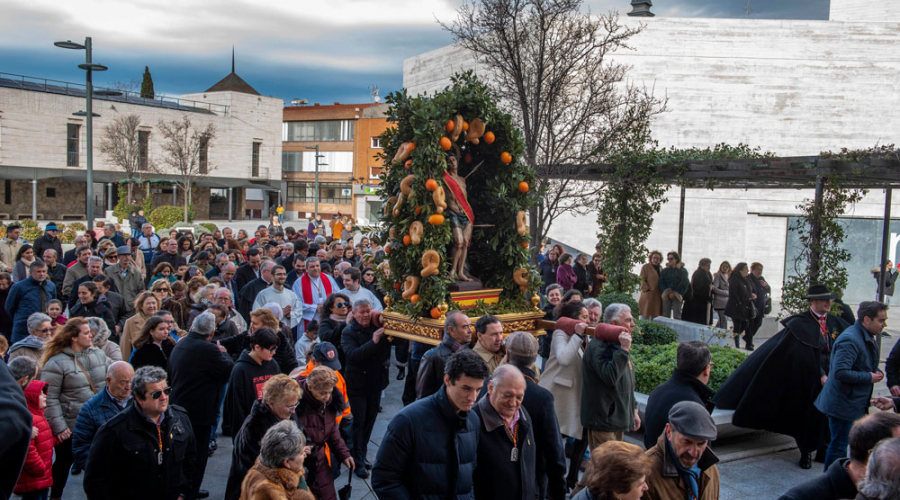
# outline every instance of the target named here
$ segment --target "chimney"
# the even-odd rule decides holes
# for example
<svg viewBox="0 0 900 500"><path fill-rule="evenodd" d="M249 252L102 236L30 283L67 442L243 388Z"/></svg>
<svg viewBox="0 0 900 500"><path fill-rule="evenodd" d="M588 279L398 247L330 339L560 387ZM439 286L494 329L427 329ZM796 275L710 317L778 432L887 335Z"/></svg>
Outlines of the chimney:
<svg viewBox="0 0 900 500"><path fill-rule="evenodd" d="M626 15L633 17L653 17L656 15L649 11L652 6L652 0L632 0L631 3L633 10Z"/></svg>

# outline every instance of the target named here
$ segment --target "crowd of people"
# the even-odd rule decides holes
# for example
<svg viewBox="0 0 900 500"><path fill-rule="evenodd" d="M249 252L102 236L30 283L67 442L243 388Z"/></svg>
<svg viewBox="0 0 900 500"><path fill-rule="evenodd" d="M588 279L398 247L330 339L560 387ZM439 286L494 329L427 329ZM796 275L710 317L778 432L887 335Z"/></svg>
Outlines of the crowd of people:
<svg viewBox="0 0 900 500"><path fill-rule="evenodd" d="M721 484L711 443L718 437L712 407L735 408L735 424L794 435L806 461L811 451L822 451L826 478L791 490L785 498L827 498L816 492L840 488L841 498L886 499L898 494L900 431L900 349L894 349L885 372L893 397L874 400L880 411L866 417L872 386L885 378L871 352L872 337L884 329L886 306L875 301L862 304L852 326L827 312L834 297L826 290L810 289L810 310L787 322L785 330L754 353L716 395L707 386L712 365L709 347L699 342L680 343L673 377L651 393L644 415L638 410L631 347L636 318L628 305L597 301L605 280L601 255L571 257L554 247L540 263L546 318L555 323L541 342L527 332L504 333L500 318L485 314L474 322L460 310L447 313L442 341L436 346L387 336L381 315L384 305L375 275L389 272L382 248L365 237L355 243L350 220L330 239L320 219L298 232L274 217L270 226L260 226L252 238L228 228L194 237L191 232L159 235L142 222L139 236L123 237L112 223L78 236L75 248L64 254L52 223L33 246L19 240L19 228L10 224L0 249L0 297L5 299L0 331L8 344L0 368L0 417L4 422L3 456L11 465L0 469L0 498L61 499L70 475L84 474L83 489L90 500L113 498L192 500L210 496L202 487L209 459L229 462L226 499L338 499L336 480L343 468L366 480L380 499L476 498L481 499L716 499ZM667 269L658 269L662 256L654 252L645 282L654 282L657 295L641 295L641 307L653 302L673 314L697 313L710 322L716 281L705 258L687 288L709 290L708 308L689 307L685 270L673 251ZM728 284L725 312L751 346L753 317L736 315L740 308L766 308L762 265L739 264L729 276L726 262L720 269ZM392 417L372 462L369 447L394 358L404 409ZM763 397L798 415L792 427L760 410ZM625 433L643 432L644 448L624 442ZM223 436L233 442L231 457L216 451ZM796 384L783 384L786 373Z"/></svg>

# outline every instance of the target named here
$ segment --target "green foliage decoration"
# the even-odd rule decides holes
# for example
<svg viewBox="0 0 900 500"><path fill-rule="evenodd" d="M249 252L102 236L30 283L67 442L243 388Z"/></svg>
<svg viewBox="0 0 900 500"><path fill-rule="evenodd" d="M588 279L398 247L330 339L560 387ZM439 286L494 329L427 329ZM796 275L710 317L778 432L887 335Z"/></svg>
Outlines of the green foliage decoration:
<svg viewBox="0 0 900 500"><path fill-rule="evenodd" d="M654 388L668 380L675 367L677 355L677 342L664 345L633 345L631 349L631 355L634 365L634 371L636 382L636 391L646 394L650 394ZM732 372L746 359L747 355L738 350L720 346L710 346L711 360L715 365L712 370L708 386L716 392Z"/></svg>
<svg viewBox="0 0 900 500"><path fill-rule="evenodd" d="M607 289L596 298L600 301L604 311L609 304L618 303L627 305L631 308L633 315L637 315L639 312L639 307L637 302L630 294L615 292Z"/></svg>
<svg viewBox="0 0 900 500"><path fill-rule="evenodd" d="M393 309L412 317L430 316L430 310L443 302L451 306L448 290L452 235L449 220L437 226L428 222L430 215L437 213L431 192L425 188L426 180L433 179L443 187L448 198L452 196L443 179L448 154L459 148L459 175L466 178L468 200L475 214L475 225L467 258L469 274L481 280L487 288L502 288L501 302L511 309L503 312L523 312L531 310L530 297L540 285L540 278L529 266L527 244L530 235L519 236L516 227L517 211L528 211L536 200L536 191L518 192L521 181L535 187L534 172L520 160L525 149L521 132L514 127L511 116L498 108L486 85L469 72L453 77L452 84L443 91L432 96L410 97L405 90L391 94L385 99L389 105L388 120L394 124L380 138L384 147L381 158L388 167L382 177L382 197L386 206L381 218L383 229L376 238L382 243L390 245L389 261L392 275L382 278L382 288L389 291ZM468 123L479 117L496 139L491 145L482 140L477 145L464 141L462 133L450 151L442 150L439 141L446 136L445 125L459 113ZM420 279L417 303L402 298L401 286L408 276L420 276L422 254L429 249L436 250L440 257L439 274ZM409 174L415 175L410 198L402 203L396 216L392 212L394 204L391 198L400 195L400 182ZM403 165L389 165L399 147L407 141L415 143L410 170ZM420 244L404 245L403 240L414 220L424 223L424 233ZM529 288L523 293L513 281L513 272L520 268L529 269ZM511 153L513 160L509 165L499 161L503 152Z"/></svg>
<svg viewBox="0 0 900 500"><path fill-rule="evenodd" d="M44 231L38 227L25 227L24 224L20 234L21 238L31 243L33 243L35 240L43 235Z"/></svg>
<svg viewBox="0 0 900 500"><path fill-rule="evenodd" d="M632 333L634 344L647 345L664 345L678 341L678 336L676 331L672 328L666 325L648 320L644 320L636 319L635 323L637 327Z"/></svg>
<svg viewBox="0 0 900 500"><path fill-rule="evenodd" d="M87 229L86 225L80 222L73 222L68 225L68 229L69 228L76 231L82 232L87 230Z"/></svg>
<svg viewBox="0 0 900 500"><path fill-rule="evenodd" d="M156 231L160 231L162 229L171 227L183 218L183 207L177 207L169 205L163 205L153 209L148 216L148 221L152 224ZM194 216L190 213L191 218Z"/></svg>
<svg viewBox="0 0 900 500"><path fill-rule="evenodd" d="M212 233L219 229L217 225L213 223L209 222L203 222L205 223L200 223L199 226L206 230L210 233Z"/></svg>
<svg viewBox="0 0 900 500"><path fill-rule="evenodd" d="M128 199L127 182L121 182L117 184L118 200L113 210L113 215L118 219L120 224L127 223L130 215L132 211L136 212L142 209L142 206L128 203Z"/></svg>

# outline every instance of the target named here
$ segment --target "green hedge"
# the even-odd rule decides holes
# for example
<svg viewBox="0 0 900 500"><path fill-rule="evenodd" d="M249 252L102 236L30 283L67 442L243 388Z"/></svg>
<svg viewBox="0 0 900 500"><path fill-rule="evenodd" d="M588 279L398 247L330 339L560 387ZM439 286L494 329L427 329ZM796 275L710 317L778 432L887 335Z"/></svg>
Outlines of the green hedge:
<svg viewBox="0 0 900 500"><path fill-rule="evenodd" d="M213 233L217 230L219 229L217 225L213 223L209 222L204 222L206 223L200 223L199 226L207 230L208 232Z"/></svg>
<svg viewBox="0 0 900 500"><path fill-rule="evenodd" d="M639 316L639 306L632 296L628 294L613 292L608 292L600 294L597 298L601 303L604 309L610 304L615 303L621 303L627 305L631 308L634 317Z"/></svg>
<svg viewBox="0 0 900 500"><path fill-rule="evenodd" d="M655 388L669 379L675 367L678 343L672 343L662 346L634 345L631 350L636 381L636 391L648 394ZM747 356L741 351L726 347L716 346L710 346L712 360L715 364L711 372L709 386L713 391L717 391L727 378Z"/></svg>
<svg viewBox="0 0 900 500"><path fill-rule="evenodd" d="M666 345L674 342L678 343L678 336L676 331L672 328L662 324L647 320L639 320L634 320L640 332L632 335L634 344L649 345Z"/></svg>
<svg viewBox="0 0 900 500"><path fill-rule="evenodd" d="M184 212L183 207L179 207L167 205L163 205L155 208L152 210L147 218L157 232L161 231L163 229L172 227L176 223L182 220ZM189 211L189 218L193 220L193 214Z"/></svg>

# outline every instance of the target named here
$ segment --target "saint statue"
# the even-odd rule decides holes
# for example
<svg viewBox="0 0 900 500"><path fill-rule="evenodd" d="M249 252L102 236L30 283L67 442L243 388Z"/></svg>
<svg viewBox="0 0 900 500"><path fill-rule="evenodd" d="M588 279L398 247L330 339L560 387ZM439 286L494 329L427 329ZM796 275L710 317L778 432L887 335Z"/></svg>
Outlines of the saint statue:
<svg viewBox="0 0 900 500"><path fill-rule="evenodd" d="M448 187L451 195L446 198L447 206L446 213L452 229L453 244L451 251L452 261L450 276L461 281L472 281L471 277L467 276L464 271L467 257L468 248L471 242L474 220L474 213L467 199L466 179L458 174L458 168L459 156L451 153L447 158L447 170L444 174L444 182Z"/></svg>

